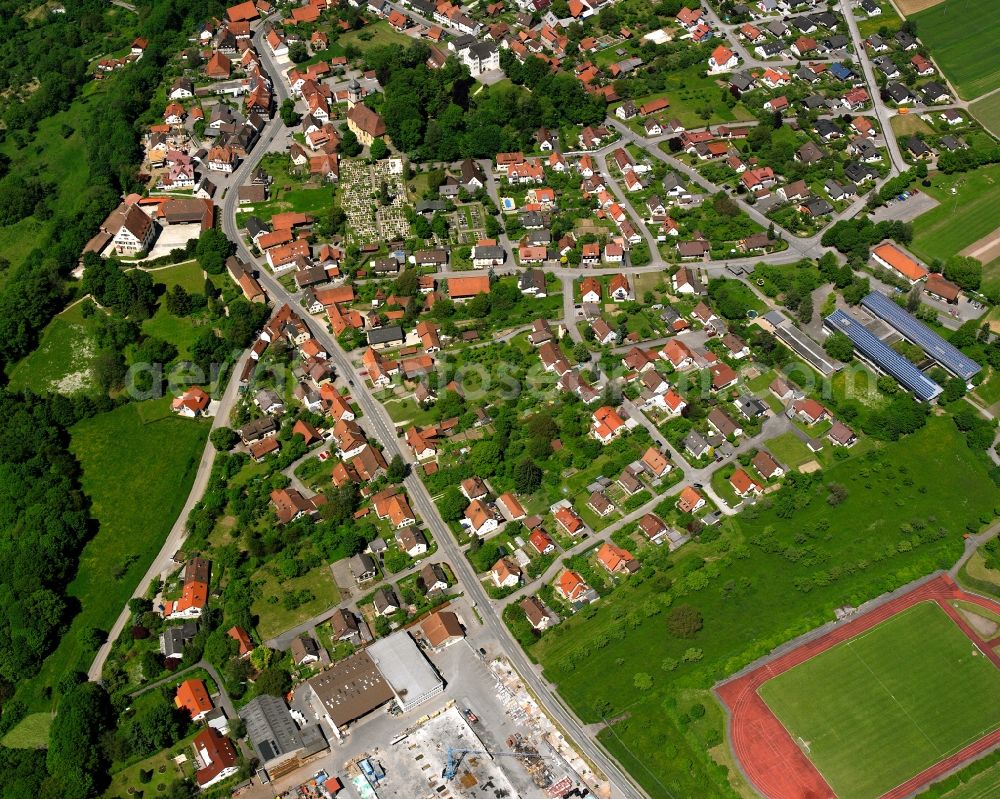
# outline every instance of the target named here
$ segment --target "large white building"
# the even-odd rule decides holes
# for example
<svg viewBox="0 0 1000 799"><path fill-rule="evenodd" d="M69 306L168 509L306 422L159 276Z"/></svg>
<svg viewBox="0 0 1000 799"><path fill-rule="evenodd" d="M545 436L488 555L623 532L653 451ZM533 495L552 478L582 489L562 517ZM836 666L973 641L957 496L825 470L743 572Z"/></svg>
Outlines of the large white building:
<svg viewBox="0 0 1000 799"><path fill-rule="evenodd" d="M499 49L492 42L478 42L461 50L459 54L462 61L469 69L472 76L477 77L487 71L499 69L500 65Z"/></svg>

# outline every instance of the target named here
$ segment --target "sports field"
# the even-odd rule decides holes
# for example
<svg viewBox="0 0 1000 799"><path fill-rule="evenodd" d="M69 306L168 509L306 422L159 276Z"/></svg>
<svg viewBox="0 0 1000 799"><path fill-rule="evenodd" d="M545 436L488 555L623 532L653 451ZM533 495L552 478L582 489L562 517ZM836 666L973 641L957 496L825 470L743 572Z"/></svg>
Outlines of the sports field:
<svg viewBox="0 0 1000 799"><path fill-rule="evenodd" d="M821 653L759 686L759 694L841 799L874 799L1000 727L1000 672L935 602L921 602L860 635Z"/></svg>
<svg viewBox="0 0 1000 799"><path fill-rule="evenodd" d="M947 0L911 16L917 25L917 35L929 49L931 54L954 85L963 99L972 99L1000 87L1000 60L995 57L996 42L1000 34L1000 19L995 0Z"/></svg>

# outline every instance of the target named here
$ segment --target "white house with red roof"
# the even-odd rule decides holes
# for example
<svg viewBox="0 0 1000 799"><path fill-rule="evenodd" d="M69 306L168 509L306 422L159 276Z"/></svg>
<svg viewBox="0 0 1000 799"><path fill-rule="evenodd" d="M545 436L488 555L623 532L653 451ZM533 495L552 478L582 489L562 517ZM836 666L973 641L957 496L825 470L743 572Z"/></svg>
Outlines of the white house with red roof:
<svg viewBox="0 0 1000 799"><path fill-rule="evenodd" d="M625 423L614 408L610 406L602 406L595 411L592 417L594 437L605 446L612 441L625 430Z"/></svg>
<svg viewBox="0 0 1000 799"><path fill-rule="evenodd" d="M724 45L719 44L713 51L708 61L708 70L710 74L716 74L731 71L738 65L739 61L738 57L734 51Z"/></svg>
<svg viewBox="0 0 1000 799"><path fill-rule="evenodd" d="M173 399L171 406L172 411L187 418L195 418L205 414L210 404L210 396L200 387L195 386L188 389L181 395Z"/></svg>

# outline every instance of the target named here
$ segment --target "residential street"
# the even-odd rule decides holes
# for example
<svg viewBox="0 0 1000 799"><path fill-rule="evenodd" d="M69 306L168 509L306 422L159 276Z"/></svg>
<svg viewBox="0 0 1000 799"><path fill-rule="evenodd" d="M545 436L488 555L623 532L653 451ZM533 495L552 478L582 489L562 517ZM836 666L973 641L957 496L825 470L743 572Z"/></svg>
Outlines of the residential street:
<svg viewBox="0 0 1000 799"><path fill-rule="evenodd" d="M600 725L584 725L564 703L537 665L532 663L502 621L502 609L532 593L559 574L565 558L592 550L692 483L718 507L720 516L734 516L743 505L729 507L711 486L712 475L742 454L760 447L764 441L786 433L807 437L784 413L770 413L755 437L740 436L737 442L720 449L720 460L694 468L632 400L622 397L621 413L645 428L658 448L668 454L682 478L658 495L560 554L543 573L501 600L492 600L414 468L402 482L413 509L438 544L436 553L395 574L384 573L332 607L265 641L266 646L286 650L296 636L312 632L340 606L358 612L357 600L363 593L412 575L428 562L444 561L452 568L460 590L484 625L476 635L510 661L546 711L611 783L613 798L649 799L596 738ZM584 341L577 324L583 317L574 300L576 282L584 276L661 273L675 265L661 256L655 233L644 223L644 207L636 208L622 184L612 176L607 157L616 149L634 143L651 159L661 162L710 195L726 190L659 146L666 137L644 138L612 115L606 122L621 138L589 153L607 180L608 189L628 215L650 250L650 262L642 266L615 265L581 269L549 262L544 269L558 278L562 288L562 321L572 342ZM251 152L223 182L225 195L219 201L222 229L235 246L239 258L253 266L274 309L286 304L300 312L302 291L289 291L250 249L237 224L238 191L269 152L286 150L291 134L277 114L268 120ZM330 331L324 319L302 315L313 337L329 355L341 391L350 394L361 410L359 423L369 437L381 445L387 462L398 455L413 468L418 464L410 448L400 441L400 430L368 386L366 375ZM764 263L783 265L820 257L828 250L821 245L821 233L800 239L775 224L788 249L768 255L734 253L734 258L693 262L689 266L708 277L725 276L744 281L769 308L776 307L746 275L727 271L732 265ZM144 596L150 581L178 567L172 557L184 545L186 518L207 489L217 450L207 441L189 494L163 545L132 596ZM840 6L873 101L874 115L885 133L891 168L883 182L907 167L889 124L893 112L879 97L870 59L866 55L851 3L841 0ZM291 96L281 66L264 40L262 24L256 24L251 38L272 81L277 106ZM243 353L232 369L211 428L227 425L240 391L238 376L250 353ZM99 680L113 643L131 618L127 606L119 615L88 671L89 680ZM793 61L760 61L732 34L732 44L743 60L741 68L792 65ZM508 259L496 274L517 274L516 245L504 231L498 238ZM482 161L486 191L499 210L502 188L489 161ZM302 461L332 447L327 441L283 470L294 488L309 493L293 471ZM220 686L219 702L232 719L237 713L213 665L199 662ZM741 210L765 229L774 224L758 208L735 195ZM1000 524L966 540L966 551L953 573L969 558L977 545L1000 530ZM817 317L803 328L816 340L822 340L822 319L817 313L826 295L816 292ZM860 197L832 217L834 222L863 213L866 201ZM387 4L425 25L438 24L394 3ZM705 13L717 29L732 31L709 6ZM509 339L525 329L523 325L474 347ZM440 280L471 273L444 269L434 275ZM175 679L175 675L142 687L137 695ZM134 9L122 0L111 0L124 8ZM889 288L873 278L873 288ZM666 340L642 342L645 348ZM621 346L614 349L622 354L632 347ZM947 315L951 309L933 306ZM944 319L957 326L961 319Z"/></svg>
<svg viewBox="0 0 1000 799"><path fill-rule="evenodd" d="M531 664L496 613L489 610L490 601L477 576L444 522L420 479L413 472L403 481L414 508L430 529L439 546L439 552L449 563L475 606L482 606L484 624L550 714L578 744L583 752L605 773L615 787L615 795L637 799L644 795L618 767L572 713L558 700L553 686L542 680L536 667ZM362 426L384 446L387 461L398 454L411 463L412 457L408 450L399 446L395 427L382 405L374 399L362 380L356 380L350 391L363 411ZM257 146L237 170L230 185L237 186L257 165L283 124L278 116L270 120ZM313 334L329 353L338 370L341 381L358 375L337 341L325 328L312 323L310 327ZM222 207L223 230L236 243L240 257L249 263L257 263L243 242L235 221L236 191L230 190L224 199ZM260 280L275 305L295 302L282 285L265 269L261 269ZM261 32L259 28L254 35L266 66L273 78L279 104L288 94L267 47L260 42Z"/></svg>

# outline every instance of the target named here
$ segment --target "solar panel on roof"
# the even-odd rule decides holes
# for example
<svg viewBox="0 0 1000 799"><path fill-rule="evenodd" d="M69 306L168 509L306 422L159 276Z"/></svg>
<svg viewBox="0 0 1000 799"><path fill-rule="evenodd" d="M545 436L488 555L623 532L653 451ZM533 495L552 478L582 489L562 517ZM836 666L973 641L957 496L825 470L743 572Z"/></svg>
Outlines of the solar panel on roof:
<svg viewBox="0 0 1000 799"><path fill-rule="evenodd" d="M959 377L967 381L981 370L981 366L960 351L934 331L907 312L886 296L876 291L862 299L863 306L888 324L907 339L919 347L931 358Z"/></svg>
<svg viewBox="0 0 1000 799"><path fill-rule="evenodd" d="M932 400L942 392L941 387L925 375L912 363L888 347L861 324L843 311L839 309L825 319L825 324L849 337L857 350L877 367L894 378L904 387L920 399L926 401Z"/></svg>

